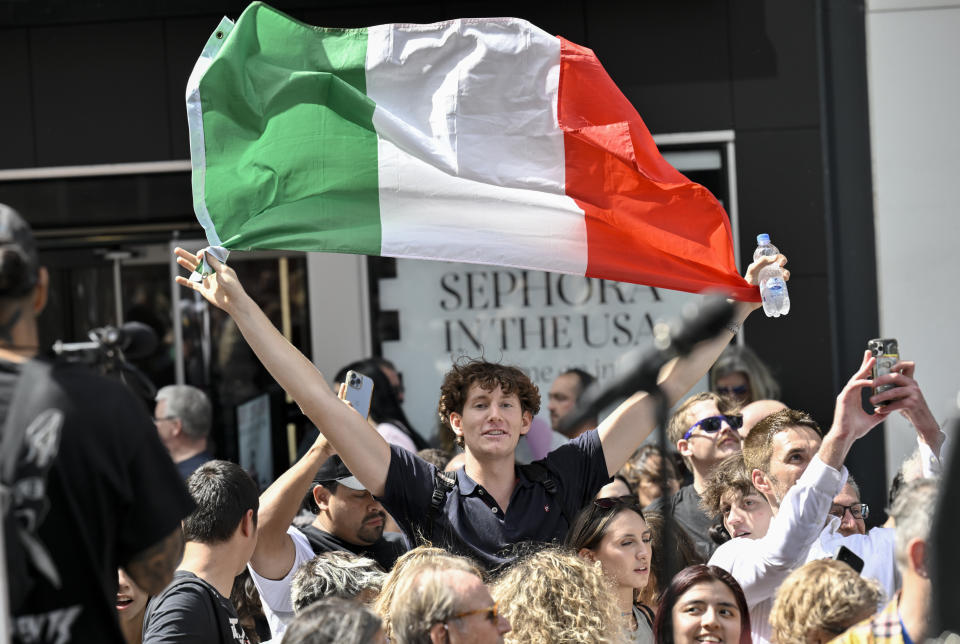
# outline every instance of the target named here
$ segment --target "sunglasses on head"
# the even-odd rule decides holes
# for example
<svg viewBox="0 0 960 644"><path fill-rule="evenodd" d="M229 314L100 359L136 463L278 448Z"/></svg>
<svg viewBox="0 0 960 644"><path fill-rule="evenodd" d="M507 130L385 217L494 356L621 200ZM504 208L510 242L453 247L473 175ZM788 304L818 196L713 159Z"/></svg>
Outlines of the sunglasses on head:
<svg viewBox="0 0 960 644"><path fill-rule="evenodd" d="M689 439L695 429L699 428L706 433L715 433L720 430L725 421L732 429L736 430L743 426L743 419L742 415L718 415L702 419L689 428L683 436L684 440Z"/></svg>
<svg viewBox="0 0 960 644"><path fill-rule="evenodd" d="M636 495L626 495L628 496L608 497L600 498L593 501L594 505L599 508L605 510L622 507L628 507L636 511L643 517L639 499Z"/></svg>

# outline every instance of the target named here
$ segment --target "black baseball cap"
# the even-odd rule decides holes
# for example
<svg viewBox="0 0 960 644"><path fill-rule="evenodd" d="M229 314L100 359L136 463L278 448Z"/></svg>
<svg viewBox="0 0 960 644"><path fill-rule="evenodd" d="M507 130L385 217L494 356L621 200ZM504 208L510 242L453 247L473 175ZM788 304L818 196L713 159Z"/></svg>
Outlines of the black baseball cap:
<svg viewBox="0 0 960 644"><path fill-rule="evenodd" d="M319 469L314 479L314 484L322 484L328 482L334 481L351 489L356 490L366 490L365 486L354 476L343 462L339 455L333 455L327 459Z"/></svg>
<svg viewBox="0 0 960 644"><path fill-rule="evenodd" d="M39 261L34 237L29 225L14 209L4 204L0 204L0 297L15 297L25 295L30 292L37 283L39 267Z"/></svg>

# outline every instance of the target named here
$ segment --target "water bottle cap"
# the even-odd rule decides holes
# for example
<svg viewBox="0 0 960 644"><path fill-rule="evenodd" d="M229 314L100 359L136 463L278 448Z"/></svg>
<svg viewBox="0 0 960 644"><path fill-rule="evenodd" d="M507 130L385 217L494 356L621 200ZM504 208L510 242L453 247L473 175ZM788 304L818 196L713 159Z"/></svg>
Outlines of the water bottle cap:
<svg viewBox="0 0 960 644"><path fill-rule="evenodd" d="M769 234L764 233L757 235L757 243L761 245L770 243L770 239Z"/></svg>

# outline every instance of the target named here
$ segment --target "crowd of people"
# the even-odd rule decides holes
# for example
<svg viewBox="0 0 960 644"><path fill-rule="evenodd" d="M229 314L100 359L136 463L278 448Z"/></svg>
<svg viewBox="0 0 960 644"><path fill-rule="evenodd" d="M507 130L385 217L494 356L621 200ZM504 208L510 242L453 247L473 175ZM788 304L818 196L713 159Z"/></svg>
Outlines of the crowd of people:
<svg viewBox="0 0 960 644"><path fill-rule="evenodd" d="M737 302L733 323L660 371L659 390L675 410L664 428L671 450L664 451L647 441L657 426L657 400L648 392L636 392L602 420L564 423L594 379L578 368L560 374L548 392L549 423L539 420L541 392L519 368L479 360L455 362L443 379L437 409L450 443L433 448L406 418L397 367L382 359L358 360L336 375L333 386L270 322L227 266L207 255L212 274L195 281L176 279L230 315L257 356L315 426L295 463L263 491L238 464L213 458L208 440L213 409L201 390L185 385L163 387L156 395L153 426L120 384L59 365L35 377L36 317L43 308L47 283L28 227L13 210L0 205L0 409L18 419L23 408L63 410L45 432L28 431L23 454L47 454L17 464L17 480L31 478L46 503L22 494L5 523L6 542L46 545L55 573L49 577L39 555L25 554L27 586L11 599L15 642L468 643L792 643L901 641L912 643L941 635L929 629L931 531L949 441L927 406L910 361L899 362L888 375L872 379L874 359L869 352L838 396L829 428L781 402L775 377L747 347L730 343L757 304ZM843 464L852 447L892 413L902 413L916 429L917 453L905 462L890 493L888 524L867 529L870 510ZM376 381L369 419L344 402L341 384L350 369ZM744 276L752 284L763 267L787 262L779 255L754 261ZM37 378L45 401L20 402L27 378ZM198 255L177 248L177 263L192 272L200 263ZM895 387L870 395L871 412L861 406L862 392L885 385ZM25 516L32 530L8 531L8 523ZM711 392L688 393L709 372Z"/></svg>

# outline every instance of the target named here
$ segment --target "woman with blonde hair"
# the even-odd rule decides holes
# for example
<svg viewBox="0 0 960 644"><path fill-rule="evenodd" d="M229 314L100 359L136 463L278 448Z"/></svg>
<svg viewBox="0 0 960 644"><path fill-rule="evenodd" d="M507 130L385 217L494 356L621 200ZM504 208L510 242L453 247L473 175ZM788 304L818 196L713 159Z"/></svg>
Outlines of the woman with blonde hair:
<svg viewBox="0 0 960 644"><path fill-rule="evenodd" d="M623 622L617 609L617 601L610 584L601 569L566 549L551 547L527 556L510 567L493 585L492 594L504 616L509 619L513 631L505 635L505 642L528 644L618 644L624 641Z"/></svg>
<svg viewBox="0 0 960 644"><path fill-rule="evenodd" d="M600 568L613 588L622 625L625 631L632 634L630 641L645 644L653 644L653 611L647 606L638 602L638 597L649 585L652 555L652 536L636 497L599 498L579 512L567 536L566 543L578 556Z"/></svg>
<svg viewBox="0 0 960 644"><path fill-rule="evenodd" d="M883 600L883 591L876 581L864 578L846 563L831 559L811 561L793 572L784 580L778 590L770 616L774 643L779 644L819 644L826 643L844 632L851 626L873 615Z"/></svg>

